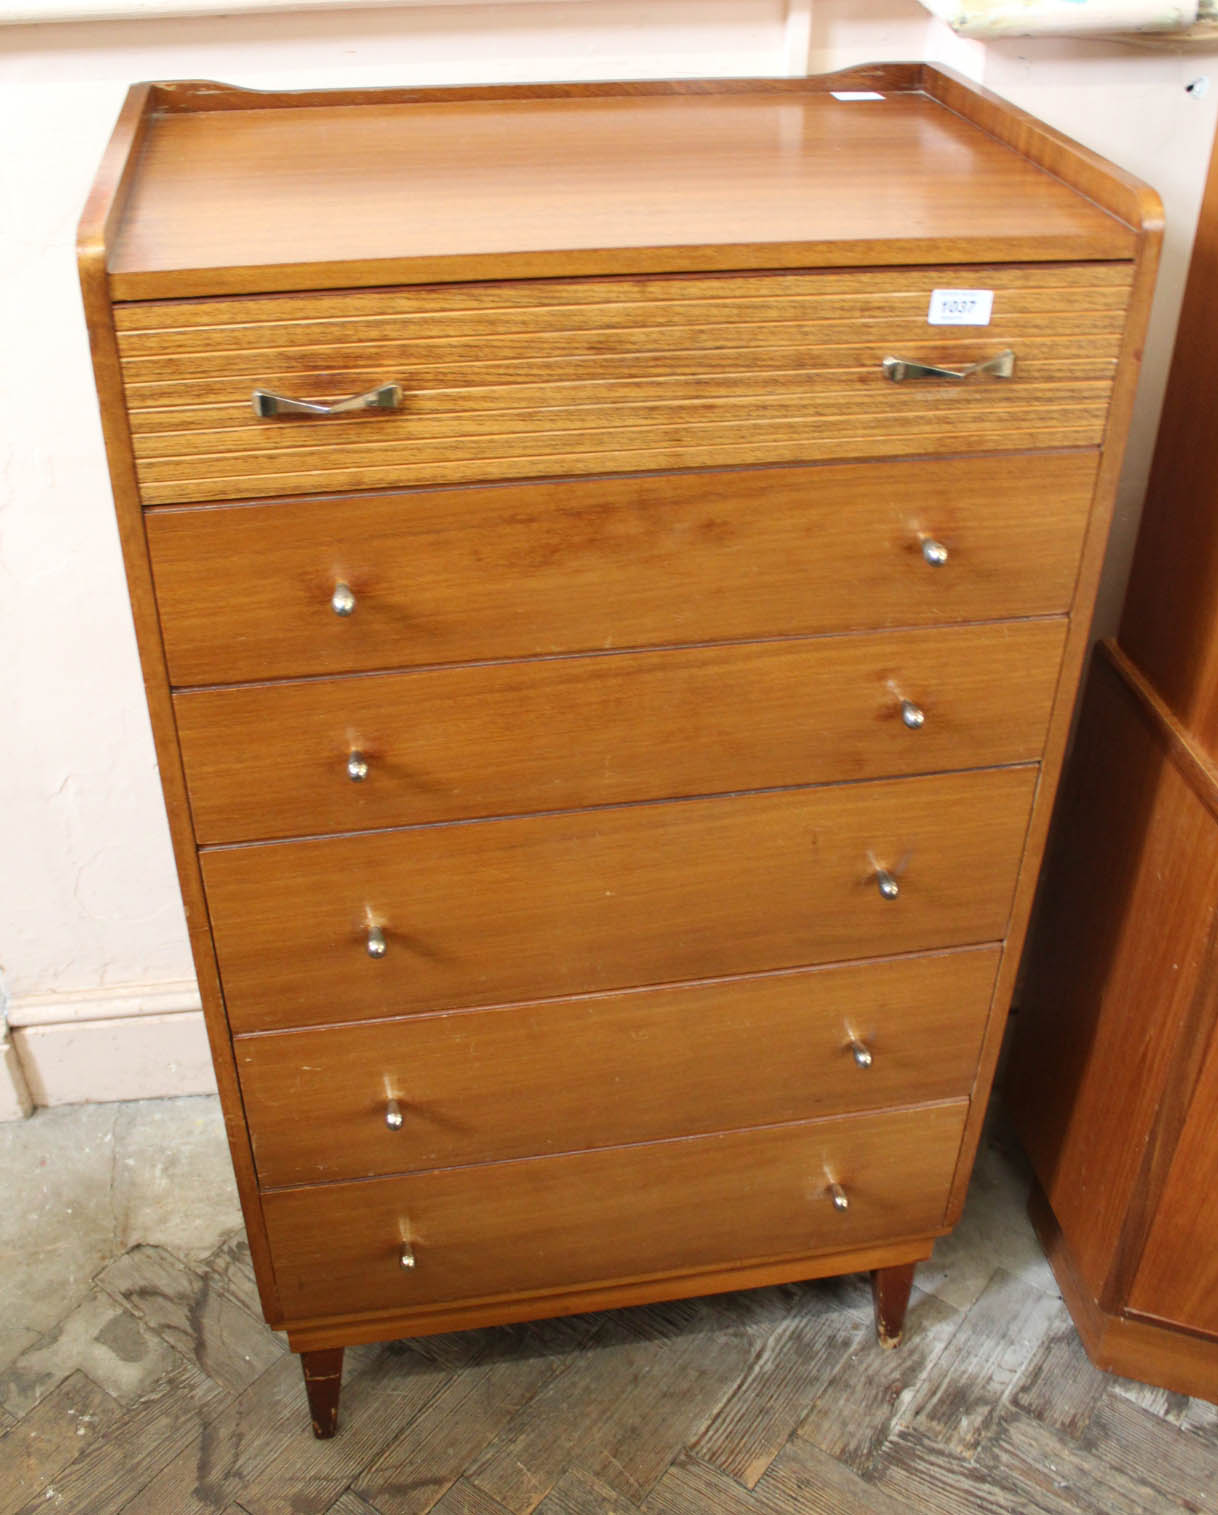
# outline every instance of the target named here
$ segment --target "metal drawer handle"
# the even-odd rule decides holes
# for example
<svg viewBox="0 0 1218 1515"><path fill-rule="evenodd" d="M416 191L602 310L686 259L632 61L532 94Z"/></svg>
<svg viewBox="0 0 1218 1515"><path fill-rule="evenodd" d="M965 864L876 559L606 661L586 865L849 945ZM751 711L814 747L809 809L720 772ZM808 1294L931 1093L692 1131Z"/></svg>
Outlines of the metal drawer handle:
<svg viewBox="0 0 1218 1515"><path fill-rule="evenodd" d="M874 876L880 895L886 900L896 900L900 894L900 886L895 876L886 868L880 867L875 871Z"/></svg>
<svg viewBox="0 0 1218 1515"><path fill-rule="evenodd" d="M386 955L387 947L386 937L382 929L377 926L372 926L367 929L366 949L369 956L374 959L381 959Z"/></svg>
<svg viewBox="0 0 1218 1515"><path fill-rule="evenodd" d="M401 1130L404 1124L404 1116L399 1102L395 1099L389 1099L386 1106L385 1115L385 1123L388 1129L392 1131Z"/></svg>
<svg viewBox="0 0 1218 1515"><path fill-rule="evenodd" d="M1001 379L1010 379L1014 373L1015 355L1013 350L1007 349L991 358L979 361L960 369L955 369L889 356L884 358L882 364L885 375L894 382L900 382L910 379L946 379L954 381L964 381L975 375L986 375Z"/></svg>
<svg viewBox="0 0 1218 1515"><path fill-rule="evenodd" d="M837 1182L832 1182L828 1190L834 1209L841 1213L848 1211L849 1207L849 1198L843 1186Z"/></svg>
<svg viewBox="0 0 1218 1515"><path fill-rule="evenodd" d="M873 1064L873 1054L870 1048L859 1037L853 1037L849 1044L849 1049L855 1063L859 1069L864 1070L870 1069Z"/></svg>
<svg viewBox="0 0 1218 1515"><path fill-rule="evenodd" d="M342 618L349 617L354 611L356 607L356 597L349 585L344 582L340 582L336 585L330 600L330 607L336 615Z"/></svg>
<svg viewBox="0 0 1218 1515"><path fill-rule="evenodd" d="M374 409L394 410L401 406L402 390L398 383L389 383L330 404L309 401L283 396L258 387L253 391L252 402L254 415L262 418L289 415L330 416Z"/></svg>

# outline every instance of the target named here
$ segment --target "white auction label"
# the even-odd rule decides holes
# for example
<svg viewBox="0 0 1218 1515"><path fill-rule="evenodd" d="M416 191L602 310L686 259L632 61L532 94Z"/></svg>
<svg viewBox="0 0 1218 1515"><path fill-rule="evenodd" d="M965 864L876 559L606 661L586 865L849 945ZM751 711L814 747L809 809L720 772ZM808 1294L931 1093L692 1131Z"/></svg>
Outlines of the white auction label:
<svg viewBox="0 0 1218 1515"><path fill-rule="evenodd" d="M945 289L934 289L931 295L927 320L928 324L941 325L981 326L990 324L994 297L993 290Z"/></svg>

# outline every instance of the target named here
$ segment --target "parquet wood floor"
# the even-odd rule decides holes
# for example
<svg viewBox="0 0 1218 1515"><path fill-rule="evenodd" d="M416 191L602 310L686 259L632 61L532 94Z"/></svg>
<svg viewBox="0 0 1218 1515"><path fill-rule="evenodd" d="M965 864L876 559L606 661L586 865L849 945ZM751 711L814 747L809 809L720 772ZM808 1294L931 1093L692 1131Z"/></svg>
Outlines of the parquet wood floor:
<svg viewBox="0 0 1218 1515"><path fill-rule="evenodd" d="M865 1279L846 1279L348 1350L340 1433L328 1444L312 1439L296 1360L259 1319L245 1245L239 1230L201 1259L147 1241L118 1250L54 1329L42 1332L0 1372L0 1515L652 1515L1123 1515L1218 1511L1218 1407L1101 1375L1088 1364L1021 1213L1018 1159L993 1139L982 1157L963 1227L920 1272L903 1348L887 1354L874 1341Z"/></svg>

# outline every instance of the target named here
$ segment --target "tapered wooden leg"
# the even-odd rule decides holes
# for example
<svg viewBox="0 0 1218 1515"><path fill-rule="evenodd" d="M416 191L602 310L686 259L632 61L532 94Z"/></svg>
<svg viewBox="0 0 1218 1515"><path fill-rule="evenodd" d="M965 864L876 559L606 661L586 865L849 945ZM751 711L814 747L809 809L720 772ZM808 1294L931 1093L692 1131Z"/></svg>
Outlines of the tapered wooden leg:
<svg viewBox="0 0 1218 1515"><path fill-rule="evenodd" d="M337 1427L344 1348L304 1351L299 1353L314 1434L318 1439L327 1439L333 1436Z"/></svg>
<svg viewBox="0 0 1218 1515"><path fill-rule="evenodd" d="M912 1286L915 1263L874 1269L871 1276L877 1338L882 1348L891 1349L899 1346L902 1336L906 1312Z"/></svg>

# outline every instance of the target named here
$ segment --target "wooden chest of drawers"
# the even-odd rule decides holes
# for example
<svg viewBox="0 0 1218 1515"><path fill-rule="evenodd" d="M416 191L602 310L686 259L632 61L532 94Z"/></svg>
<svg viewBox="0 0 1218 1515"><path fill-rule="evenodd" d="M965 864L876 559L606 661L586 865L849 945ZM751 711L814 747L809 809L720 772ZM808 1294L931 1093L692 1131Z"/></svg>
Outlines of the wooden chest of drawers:
<svg viewBox="0 0 1218 1515"><path fill-rule="evenodd" d="M317 1434L334 1431L344 1344L854 1270L873 1269L881 1340L898 1339L913 1268L962 1207L1061 761L1136 374L1159 239L1155 196L1018 112L936 70L896 64L831 79L268 96L194 83L133 90L82 224L81 265L112 474L161 770L236 1170L267 1317L302 1354Z"/></svg>

